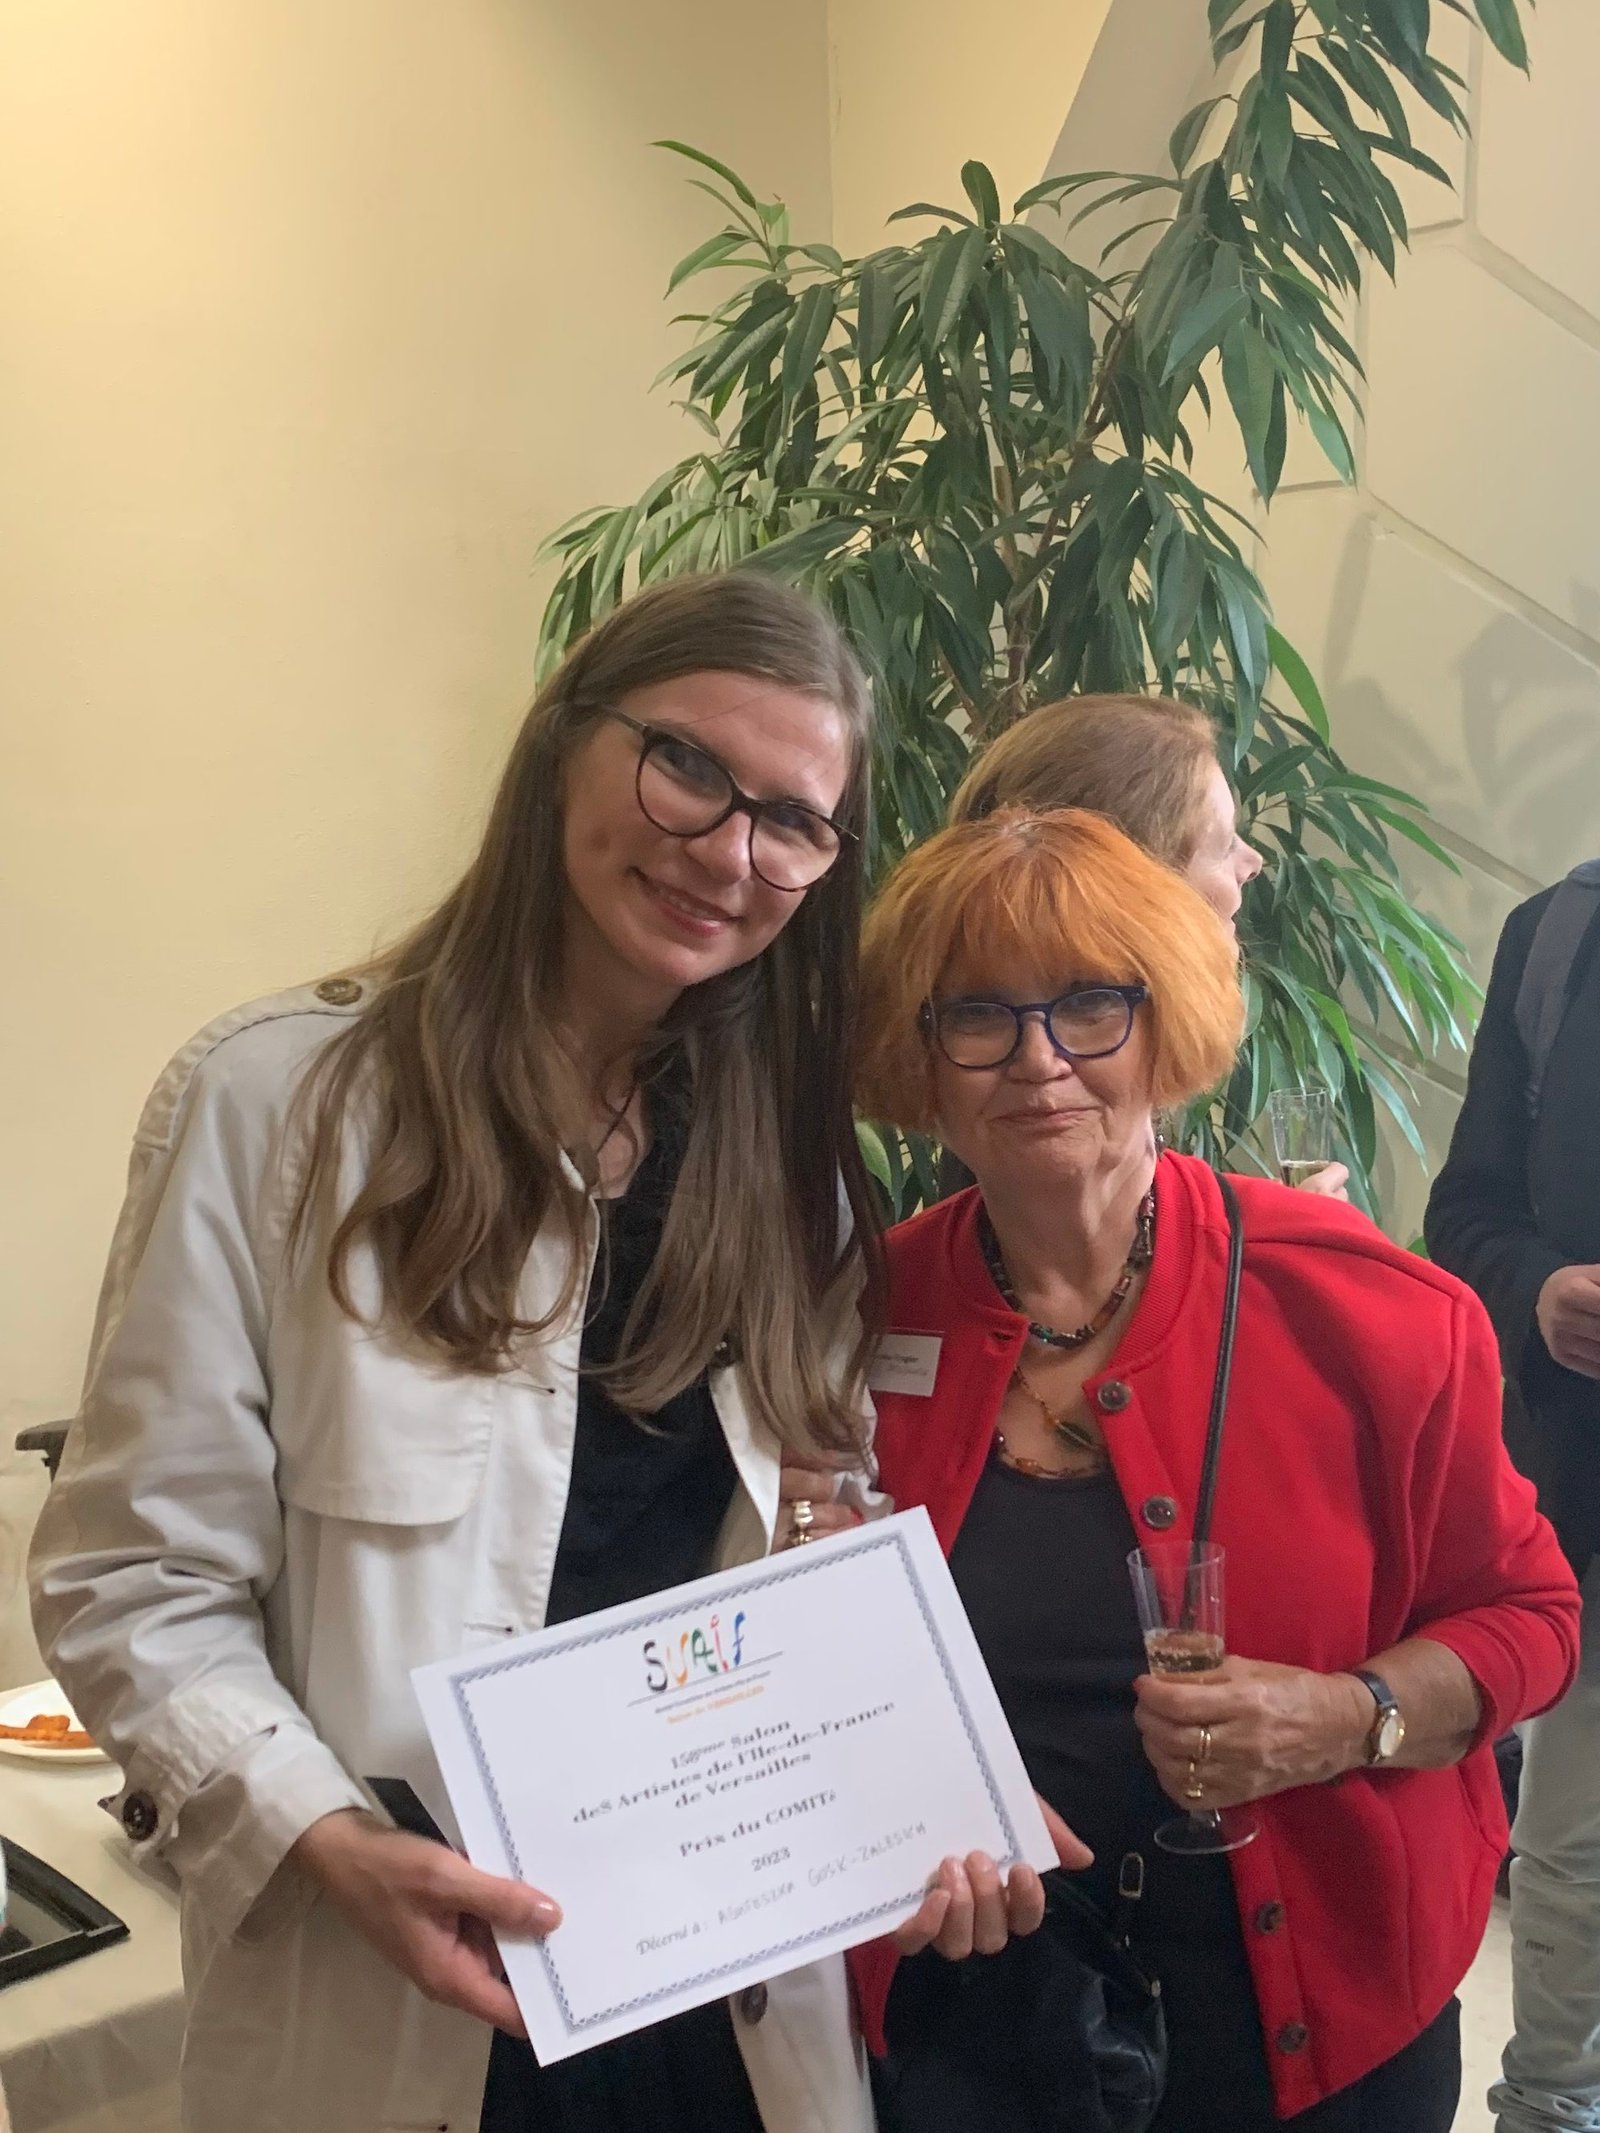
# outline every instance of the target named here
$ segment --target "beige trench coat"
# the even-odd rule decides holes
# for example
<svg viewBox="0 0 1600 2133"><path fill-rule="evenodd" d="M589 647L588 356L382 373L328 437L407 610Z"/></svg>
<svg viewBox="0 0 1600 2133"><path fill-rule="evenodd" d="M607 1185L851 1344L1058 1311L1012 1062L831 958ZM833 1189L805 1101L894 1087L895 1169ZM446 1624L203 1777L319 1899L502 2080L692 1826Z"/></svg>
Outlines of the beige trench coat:
<svg viewBox="0 0 1600 2133"><path fill-rule="evenodd" d="M33 1544L34 1611L41 1645L83 1718L124 1770L124 1826L180 1880L188 2015L182 2082L185 2133L476 2133L491 2032L472 2018L431 2004L345 1922L284 1854L319 1815L365 1802L362 1777L406 1778L446 1828L453 1827L408 1678L413 1667L541 1625L561 1530L574 1437L581 1312L507 1375L465 1377L346 1317L329 1294L319 1250L285 1254L301 1134L289 1100L311 1060L360 1006L353 981L334 981L229 1013L200 1034L164 1072L142 1116L96 1326L85 1398ZM774 1979L760 2020L734 2012L739 2041L769 2133L871 2133L873 2120L841 1962L829 1961ZM752 1426L734 1369L714 1372L712 1391L740 1481L720 1539L720 1563L746 1562L768 1551L778 1510L779 1457ZM530 1254L521 1304L535 1318L560 1291L561 1246L541 1237ZM357 1259L352 1284L363 1307L377 1302L376 1268ZM342 1191L360 1176L359 1132L350 1132Z"/></svg>

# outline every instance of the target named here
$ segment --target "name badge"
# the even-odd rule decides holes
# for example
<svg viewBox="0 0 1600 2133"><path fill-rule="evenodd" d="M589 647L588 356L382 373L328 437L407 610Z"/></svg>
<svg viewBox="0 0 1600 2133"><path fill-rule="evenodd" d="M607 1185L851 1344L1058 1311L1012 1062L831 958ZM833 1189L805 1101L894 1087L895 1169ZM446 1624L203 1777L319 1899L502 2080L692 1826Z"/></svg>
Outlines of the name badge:
<svg viewBox="0 0 1600 2133"><path fill-rule="evenodd" d="M870 1391L928 1397L934 1392L942 1341L941 1336L891 1332L880 1340L866 1375Z"/></svg>

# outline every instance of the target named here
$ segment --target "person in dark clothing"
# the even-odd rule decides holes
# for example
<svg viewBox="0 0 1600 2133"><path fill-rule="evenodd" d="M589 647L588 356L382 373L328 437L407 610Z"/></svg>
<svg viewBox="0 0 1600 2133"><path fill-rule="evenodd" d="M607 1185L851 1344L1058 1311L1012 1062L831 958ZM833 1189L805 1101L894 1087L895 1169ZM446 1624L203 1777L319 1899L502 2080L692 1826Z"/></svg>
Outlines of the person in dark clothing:
<svg viewBox="0 0 1600 2133"><path fill-rule="evenodd" d="M1600 900L1599 861L1515 909L1501 934L1450 1153L1432 1191L1424 1232L1432 1258L1476 1288L1496 1325L1506 1379L1506 1436L1513 1457L1532 1480L1584 1588L1586 1605L1580 1678L1561 1705L1523 1728L1524 1759L1510 1879L1513 1945L1514 2032L1492 2100L1500 2133L1572 2133L1600 2125L1600 1623L1590 1629L1600 1581Z"/></svg>

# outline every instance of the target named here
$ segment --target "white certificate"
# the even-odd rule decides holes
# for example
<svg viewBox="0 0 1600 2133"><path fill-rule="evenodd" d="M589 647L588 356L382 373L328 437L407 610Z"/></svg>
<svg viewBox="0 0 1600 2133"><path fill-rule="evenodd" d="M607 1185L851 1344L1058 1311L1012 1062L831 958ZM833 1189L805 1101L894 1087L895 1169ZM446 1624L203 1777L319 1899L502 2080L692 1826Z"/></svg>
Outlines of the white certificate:
<svg viewBox="0 0 1600 2133"><path fill-rule="evenodd" d="M470 1859L485 1870L535 1884L563 1905L564 1923L543 1941L501 1941L506 1971L539 2058L545 2064L888 1932L914 1914L942 1857L984 1850L1001 1865L1057 1863L1038 1805L925 1512L918 1510L416 1672L414 1682Z"/></svg>

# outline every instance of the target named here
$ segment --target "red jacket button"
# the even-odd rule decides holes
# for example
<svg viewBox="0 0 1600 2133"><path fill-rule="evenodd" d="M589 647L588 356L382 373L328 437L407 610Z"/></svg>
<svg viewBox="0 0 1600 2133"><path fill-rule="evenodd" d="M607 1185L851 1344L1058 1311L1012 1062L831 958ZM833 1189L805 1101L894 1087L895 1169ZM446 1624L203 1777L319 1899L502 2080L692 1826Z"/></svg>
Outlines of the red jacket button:
<svg viewBox="0 0 1600 2133"><path fill-rule="evenodd" d="M1103 1412L1118 1413L1127 1408L1132 1398L1131 1390L1125 1382L1118 1380L1109 1380L1100 1386L1096 1394L1096 1403Z"/></svg>
<svg viewBox="0 0 1600 2133"><path fill-rule="evenodd" d="M1177 1506L1172 1498L1158 1495L1147 1498L1141 1506L1140 1515L1144 1523L1151 1528L1158 1531L1168 1530L1175 1524L1177 1516Z"/></svg>
<svg viewBox="0 0 1600 2133"><path fill-rule="evenodd" d="M1310 2032L1302 2022L1292 2022L1282 2026L1277 2033L1275 2041L1278 2049L1287 2054L1294 2054L1304 2050L1309 2041Z"/></svg>
<svg viewBox="0 0 1600 2133"><path fill-rule="evenodd" d="M1286 1915L1285 1908L1281 1901L1273 1900L1262 1904L1255 1913L1254 1922L1257 1931L1268 1935L1276 1933L1284 1926Z"/></svg>

